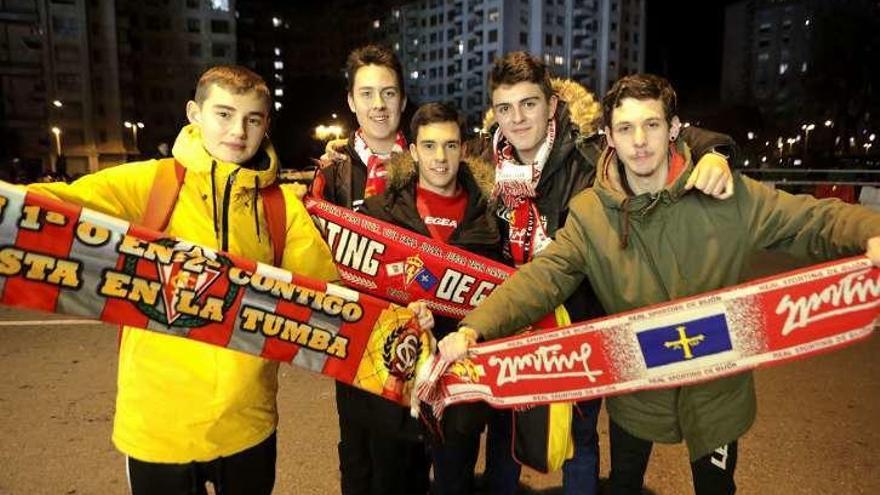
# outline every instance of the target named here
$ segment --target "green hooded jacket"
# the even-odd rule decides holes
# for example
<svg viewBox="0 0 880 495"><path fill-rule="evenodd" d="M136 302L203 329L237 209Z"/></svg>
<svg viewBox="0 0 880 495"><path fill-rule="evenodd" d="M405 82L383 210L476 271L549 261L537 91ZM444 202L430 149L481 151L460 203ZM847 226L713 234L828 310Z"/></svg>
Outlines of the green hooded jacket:
<svg viewBox="0 0 880 495"><path fill-rule="evenodd" d="M544 315L568 296L588 277L607 312L618 313L726 287L745 281L747 258L755 252L766 249L780 250L817 263L863 252L868 239L880 234L880 215L860 206L849 205L835 199L823 200L774 190L735 173L735 196L723 202L683 187L693 167L687 146L679 142L676 148L686 158L686 167L667 187L657 193L626 196L620 181L614 149L605 149L598 162L596 184L573 199L566 224L547 248L525 265L461 322L489 339L507 335ZM687 442L692 461L744 435L754 421L756 406L752 374L748 372L691 386L639 392L607 398L608 413L617 424L638 438L665 443Z"/></svg>

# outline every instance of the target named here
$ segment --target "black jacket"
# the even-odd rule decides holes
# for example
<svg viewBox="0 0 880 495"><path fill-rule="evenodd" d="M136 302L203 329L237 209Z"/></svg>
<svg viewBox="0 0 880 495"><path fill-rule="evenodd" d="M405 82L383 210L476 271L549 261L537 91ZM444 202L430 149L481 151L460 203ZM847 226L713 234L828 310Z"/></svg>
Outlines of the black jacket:
<svg viewBox="0 0 880 495"><path fill-rule="evenodd" d="M310 187L312 194L333 204L357 210L363 201L367 175L367 167L360 158L354 147L354 133L352 133L348 140L344 153L348 155L350 159L347 163L334 163L317 171L316 176Z"/></svg>
<svg viewBox="0 0 880 495"><path fill-rule="evenodd" d="M458 181L468 194L468 201L463 219L448 239L447 243L480 256L501 261L500 236L497 223L488 207L487 198L492 186L494 172L489 164L480 160L461 162L458 173ZM408 230L430 237L430 234L416 207L416 191L418 180L415 165L409 153L403 153L394 156L387 164L388 176L387 190L384 194L368 198L364 203L361 212L377 219L398 225ZM456 328L457 320L440 316L435 314L435 324L434 335L438 341Z"/></svg>

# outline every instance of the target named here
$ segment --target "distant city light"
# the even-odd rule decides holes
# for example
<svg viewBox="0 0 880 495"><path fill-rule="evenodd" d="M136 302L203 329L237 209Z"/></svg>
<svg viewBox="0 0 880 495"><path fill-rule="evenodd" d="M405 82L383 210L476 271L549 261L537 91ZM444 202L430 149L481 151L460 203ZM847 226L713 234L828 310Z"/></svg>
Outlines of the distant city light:
<svg viewBox="0 0 880 495"><path fill-rule="evenodd" d="M274 103L274 107L276 111L281 109L282 107L282 103L277 101L275 102Z"/></svg>
<svg viewBox="0 0 880 495"><path fill-rule="evenodd" d="M337 119L338 115L337 117L337 113L332 113L331 117L334 119Z"/></svg>
<svg viewBox="0 0 880 495"><path fill-rule="evenodd" d="M829 119L830 120L826 120L824 124L827 127L831 127L833 125L833 121Z"/></svg>
<svg viewBox="0 0 880 495"><path fill-rule="evenodd" d="M877 136L873 133L869 135L868 139L873 142Z"/></svg>
<svg viewBox="0 0 880 495"><path fill-rule="evenodd" d="M393 11L393 15L395 19L399 19L400 15L400 10L398 9L394 9Z"/></svg>
<svg viewBox="0 0 880 495"><path fill-rule="evenodd" d="M761 157L761 162L764 163L766 163L767 159L766 155Z"/></svg>
<svg viewBox="0 0 880 495"><path fill-rule="evenodd" d="M418 71L412 71L410 75L410 78L416 80L414 79L418 79L419 75Z"/></svg>
<svg viewBox="0 0 880 495"><path fill-rule="evenodd" d="M381 24L380 20L377 19L373 21L373 27L377 29L380 28Z"/></svg>
<svg viewBox="0 0 880 495"><path fill-rule="evenodd" d="M800 166L802 164L802 160L798 158L793 160L793 164L796 166Z"/></svg>
<svg viewBox="0 0 880 495"><path fill-rule="evenodd" d="M690 122L685 122L681 125L685 128L690 127Z"/></svg>
<svg viewBox="0 0 880 495"><path fill-rule="evenodd" d="M751 131L748 131L747 136L747 137L749 140L753 140L755 137L755 133Z"/></svg>
<svg viewBox="0 0 880 495"><path fill-rule="evenodd" d="M281 49L279 47L275 47L274 50L275 57L276 56L280 56L281 54Z"/></svg>
<svg viewBox="0 0 880 495"><path fill-rule="evenodd" d="M276 70L280 70L284 68L284 64L282 61L276 60L274 63L274 67Z"/></svg>
<svg viewBox="0 0 880 495"><path fill-rule="evenodd" d="M280 27L282 23L282 21L280 18L276 17L272 17L272 21L273 27Z"/></svg>
<svg viewBox="0 0 880 495"><path fill-rule="evenodd" d="M52 103L55 107L59 108L63 107L63 104L61 100L55 99Z"/></svg>
<svg viewBox="0 0 880 495"><path fill-rule="evenodd" d="M744 166L748 166L750 162L747 158L745 161L744 159L744 163L743 161Z"/></svg>
<svg viewBox="0 0 880 495"><path fill-rule="evenodd" d="M283 88L276 88L274 91L274 95L277 96L283 96L284 93Z"/></svg>
<svg viewBox="0 0 880 495"><path fill-rule="evenodd" d="M810 19L806 19L804 25L806 26L810 26L811 22L811 20Z"/></svg>
<svg viewBox="0 0 880 495"><path fill-rule="evenodd" d="M481 130L479 127L474 127L473 130L473 132L479 134Z"/></svg>

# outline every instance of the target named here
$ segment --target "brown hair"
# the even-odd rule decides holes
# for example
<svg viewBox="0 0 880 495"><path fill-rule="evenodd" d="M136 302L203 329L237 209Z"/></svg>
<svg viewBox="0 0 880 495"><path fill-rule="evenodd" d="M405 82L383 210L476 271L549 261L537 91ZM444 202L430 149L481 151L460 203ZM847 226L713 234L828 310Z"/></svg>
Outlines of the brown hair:
<svg viewBox="0 0 880 495"><path fill-rule="evenodd" d="M202 74L197 85L194 100L200 107L208 97L211 86L216 85L235 94L243 94L253 91L266 100L270 108L272 100L269 89L263 78L251 70L241 66L233 65L219 65L210 68Z"/></svg>
<svg viewBox="0 0 880 495"><path fill-rule="evenodd" d="M523 51L516 51L507 54L496 60L489 74L489 80L490 94L501 85L512 85L522 82L530 82L538 85L548 100L552 97L553 93L549 69L541 60Z"/></svg>
<svg viewBox="0 0 880 495"><path fill-rule="evenodd" d="M374 65L387 68L393 72L396 78L401 97L405 97L405 90L401 64L397 56L389 47L375 44L369 44L352 51L347 58L346 67L347 89L348 93L352 92L356 73L361 68L370 65Z"/></svg>
<svg viewBox="0 0 880 495"><path fill-rule="evenodd" d="M453 122L458 126L460 135L462 121L459 113L453 105L446 103L433 102L420 106L411 119L410 127L411 135L414 141L417 140L419 129L423 126L438 123Z"/></svg>
<svg viewBox="0 0 880 495"><path fill-rule="evenodd" d="M603 99L603 115L604 125L610 127L613 110L620 105L620 101L625 98L633 98L641 100L656 99L662 102L667 123L671 123L672 117L677 114L677 95L669 81L662 77L651 74L633 74L622 78L615 82Z"/></svg>

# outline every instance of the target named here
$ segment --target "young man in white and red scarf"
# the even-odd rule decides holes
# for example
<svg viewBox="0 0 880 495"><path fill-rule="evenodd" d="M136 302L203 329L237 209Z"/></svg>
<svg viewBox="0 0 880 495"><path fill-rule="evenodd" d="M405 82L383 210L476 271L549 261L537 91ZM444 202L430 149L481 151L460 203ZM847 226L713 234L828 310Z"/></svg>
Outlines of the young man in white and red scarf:
<svg viewBox="0 0 880 495"><path fill-rule="evenodd" d="M353 132L345 145L335 148L344 141L331 142L321 160L321 165L311 186L310 193L314 196L338 205L358 210L366 197L381 194L385 189L386 175L385 162L395 153L403 153L408 145L399 127L401 116L406 104L401 65L393 51L386 47L378 45L366 45L351 52L347 60L346 73L348 84L347 100L349 107L356 117L359 128Z"/></svg>
<svg viewBox="0 0 880 495"><path fill-rule="evenodd" d="M380 45L366 45L351 52L347 60L348 104L360 126L340 149L334 151L332 142L322 160L323 164L311 186L310 194L340 206L358 210L368 197L381 195L385 191L387 176L386 163L393 155L405 152L407 144L399 126L406 99L404 92L401 65L393 51ZM399 414L399 407L387 400L346 384L336 382L336 401L340 432L338 449L341 477L341 491L344 495L415 494L428 492L429 460L420 425L407 414Z"/></svg>
<svg viewBox="0 0 880 495"><path fill-rule="evenodd" d="M551 80L548 68L539 60L524 52L512 52L497 60L488 76L495 124L491 129L492 145L485 156L494 162L496 170L492 197L496 204L505 257L509 263L519 266L528 262L552 240L567 218L569 201L593 182L597 159L605 144L600 134L601 106L592 94L572 81ZM601 400L576 403L573 417L572 432L575 444L574 457L563 464L563 487L566 494L597 494L599 457L596 426ZM728 136L691 128L681 136L694 150L694 157L701 158L687 185L722 200L733 195L731 175L726 158L734 144ZM518 484L520 467L511 454L512 432L510 411L495 411L490 415L485 476L492 494L513 494ZM582 288L564 303L569 321L582 321L606 314L587 280Z"/></svg>

